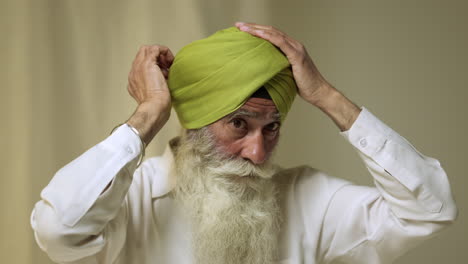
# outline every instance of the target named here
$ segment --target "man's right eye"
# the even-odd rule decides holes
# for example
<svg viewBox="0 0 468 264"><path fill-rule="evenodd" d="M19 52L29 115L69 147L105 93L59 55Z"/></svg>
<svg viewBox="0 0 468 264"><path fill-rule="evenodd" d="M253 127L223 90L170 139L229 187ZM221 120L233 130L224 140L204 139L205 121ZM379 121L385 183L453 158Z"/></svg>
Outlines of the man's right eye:
<svg viewBox="0 0 468 264"><path fill-rule="evenodd" d="M236 119L232 119L230 122L233 127L237 129L245 129L247 128L247 124L244 119L234 118Z"/></svg>

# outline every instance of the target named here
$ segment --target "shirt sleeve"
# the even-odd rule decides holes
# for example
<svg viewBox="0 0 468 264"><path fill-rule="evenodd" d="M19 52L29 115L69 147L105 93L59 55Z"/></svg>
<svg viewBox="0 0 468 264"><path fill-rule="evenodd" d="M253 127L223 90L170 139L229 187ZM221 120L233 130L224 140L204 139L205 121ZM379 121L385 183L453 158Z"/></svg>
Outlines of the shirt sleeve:
<svg viewBox="0 0 468 264"><path fill-rule="evenodd" d="M457 210L451 194L450 188L446 173L436 159L423 155L418 151L406 140L369 112L365 107L349 130L341 133L356 149L374 179L375 187L368 187L352 185L344 186L335 193L329 205L323 227L324 263L335 261L346 263L390 263L396 258L422 241L427 239L455 220L457 214Z"/></svg>
<svg viewBox="0 0 468 264"><path fill-rule="evenodd" d="M91 258L100 258L99 263L111 263L124 243L127 217L125 197L132 182L132 176L136 168L141 149L140 138L124 124L106 139L90 149L57 172L51 181L41 193L41 199L35 206L31 216L31 223L38 244L49 256L53 260L57 262L73 262L87 257L86 263L94 263ZM108 248L104 254L97 256L102 251L104 247ZM109 188L105 188L110 184Z"/></svg>

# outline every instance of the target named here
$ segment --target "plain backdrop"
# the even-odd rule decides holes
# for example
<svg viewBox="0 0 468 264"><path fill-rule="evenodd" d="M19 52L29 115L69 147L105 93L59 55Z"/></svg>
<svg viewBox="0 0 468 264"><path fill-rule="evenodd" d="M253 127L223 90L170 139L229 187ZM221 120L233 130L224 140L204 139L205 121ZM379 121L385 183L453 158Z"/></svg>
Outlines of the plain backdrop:
<svg viewBox="0 0 468 264"><path fill-rule="evenodd" d="M40 199L40 193L58 169L106 137L115 125L125 121L137 106L126 92L127 75L139 45L156 43L168 45L175 53L191 41L205 37L238 21L249 21L274 25L304 43L323 75L335 86L360 106L364 106L406 138L424 154L439 159L448 174L459 209L459 218L453 226L399 259L398 264L439 263L464 263L468 257L468 230L466 216L468 195L465 189L468 185L466 169L468 142L466 138L468 107L467 77L468 41L468 2L453 0L397 0L391 1L371 0L338 1L232 0L228 1L212 0L98 0L0 0L1 95L0 100L1 129L0 236L0 263L52 263L35 243L29 220L34 203ZM372 180L353 149L339 134L334 124L321 112L297 98L284 127L275 160L284 167L307 164L361 184L372 185ZM175 113L168 123L148 148L147 156L158 155L163 151L167 141L180 131Z"/></svg>

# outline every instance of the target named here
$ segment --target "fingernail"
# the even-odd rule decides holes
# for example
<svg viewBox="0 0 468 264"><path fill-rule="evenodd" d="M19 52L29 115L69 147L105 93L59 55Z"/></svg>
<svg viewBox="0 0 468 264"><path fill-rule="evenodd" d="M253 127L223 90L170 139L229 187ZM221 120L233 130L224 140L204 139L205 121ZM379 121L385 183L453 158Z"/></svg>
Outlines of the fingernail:
<svg viewBox="0 0 468 264"><path fill-rule="evenodd" d="M242 22L239 21L235 23L236 26L240 26L246 23Z"/></svg>
<svg viewBox="0 0 468 264"><path fill-rule="evenodd" d="M240 30L247 31L250 29L248 26L242 26L241 25Z"/></svg>

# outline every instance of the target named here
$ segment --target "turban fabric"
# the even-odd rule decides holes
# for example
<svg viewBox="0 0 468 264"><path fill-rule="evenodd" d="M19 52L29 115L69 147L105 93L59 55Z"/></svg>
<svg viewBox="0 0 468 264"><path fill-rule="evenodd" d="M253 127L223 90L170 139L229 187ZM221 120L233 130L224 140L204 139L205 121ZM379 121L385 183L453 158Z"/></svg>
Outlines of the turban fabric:
<svg viewBox="0 0 468 264"><path fill-rule="evenodd" d="M184 47L178 52L170 69L168 83L171 94L173 106L183 127L189 129L195 129L208 125L233 112L242 106L256 90L263 86L269 94L281 115L283 121L292 104L296 94L296 85L287 59L283 53L269 42L233 27L216 32L207 38L193 42Z"/></svg>

